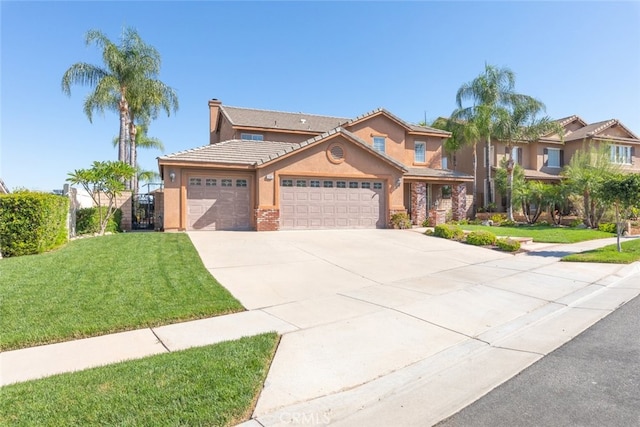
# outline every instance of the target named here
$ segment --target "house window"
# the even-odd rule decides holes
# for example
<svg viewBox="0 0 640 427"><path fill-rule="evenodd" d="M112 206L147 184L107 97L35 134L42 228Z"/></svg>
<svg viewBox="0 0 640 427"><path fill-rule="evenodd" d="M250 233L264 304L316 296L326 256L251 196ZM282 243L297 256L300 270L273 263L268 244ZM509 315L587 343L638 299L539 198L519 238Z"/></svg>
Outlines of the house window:
<svg viewBox="0 0 640 427"><path fill-rule="evenodd" d="M232 180L230 179L222 179L221 182L221 186L224 187L232 187Z"/></svg>
<svg viewBox="0 0 640 427"><path fill-rule="evenodd" d="M346 182L344 181L337 181L336 183L336 187L339 188L346 188Z"/></svg>
<svg viewBox="0 0 640 427"><path fill-rule="evenodd" d="M349 188L354 189L359 187L358 182L349 182Z"/></svg>
<svg viewBox="0 0 640 427"><path fill-rule="evenodd" d="M285 187L293 187L293 180L287 179L283 179L282 182L282 186Z"/></svg>
<svg viewBox="0 0 640 427"><path fill-rule="evenodd" d="M553 148L544 148L544 155L545 158L544 162L544 166L552 168L561 168L563 161L563 151L559 149Z"/></svg>
<svg viewBox="0 0 640 427"><path fill-rule="evenodd" d="M262 141L264 140L264 136L261 134L241 133L241 139L244 140Z"/></svg>
<svg viewBox="0 0 640 427"><path fill-rule="evenodd" d="M426 146L425 142L415 142L414 147L414 162L417 163L425 163L426 161Z"/></svg>
<svg viewBox="0 0 640 427"><path fill-rule="evenodd" d="M373 149L377 151L383 153L385 152L386 138L384 137L373 137Z"/></svg>
<svg viewBox="0 0 640 427"><path fill-rule="evenodd" d="M310 183L310 187L317 188L321 187L320 186L320 181L316 180L311 180Z"/></svg>
<svg viewBox="0 0 640 427"><path fill-rule="evenodd" d="M205 186L216 186L217 184L217 180L215 179L208 178L206 179L205 180Z"/></svg>
<svg viewBox="0 0 640 427"><path fill-rule="evenodd" d="M236 182L236 187L247 187L247 180L245 179L237 179Z"/></svg>
<svg viewBox="0 0 640 427"><path fill-rule="evenodd" d="M442 164L442 169L448 169L448 158L449 157L443 156L441 160Z"/></svg>
<svg viewBox="0 0 640 427"><path fill-rule="evenodd" d="M511 147L510 154L511 152L511 157L515 165L516 164L522 166L522 157L523 150L522 152L522 147ZM509 155L509 147L505 147L505 155Z"/></svg>
<svg viewBox="0 0 640 427"><path fill-rule="evenodd" d="M323 187L326 188L333 188L333 181L323 181Z"/></svg>
<svg viewBox="0 0 640 427"><path fill-rule="evenodd" d="M192 186L201 186L202 184L202 179L200 178L190 178L189 181L189 185Z"/></svg>
<svg viewBox="0 0 640 427"><path fill-rule="evenodd" d="M442 199L451 199L452 193L452 187L448 185L446 185L441 187L441 195Z"/></svg>
<svg viewBox="0 0 640 427"><path fill-rule="evenodd" d="M373 184L373 188L376 189L382 189L382 183L378 182L376 182Z"/></svg>
<svg viewBox="0 0 640 427"><path fill-rule="evenodd" d="M307 184L306 180L296 180L296 187L306 187L307 185Z"/></svg>
<svg viewBox="0 0 640 427"><path fill-rule="evenodd" d="M361 188L366 189L370 189L371 187L371 183L367 182L362 182L361 184Z"/></svg>
<svg viewBox="0 0 640 427"><path fill-rule="evenodd" d="M621 164L632 164L632 147L628 146L616 145L610 145L610 158L612 163Z"/></svg>
<svg viewBox="0 0 640 427"><path fill-rule="evenodd" d="M483 150L483 163L485 167L492 166L493 166L494 162L495 145L491 145L490 153L489 158L487 163L487 147L485 146Z"/></svg>

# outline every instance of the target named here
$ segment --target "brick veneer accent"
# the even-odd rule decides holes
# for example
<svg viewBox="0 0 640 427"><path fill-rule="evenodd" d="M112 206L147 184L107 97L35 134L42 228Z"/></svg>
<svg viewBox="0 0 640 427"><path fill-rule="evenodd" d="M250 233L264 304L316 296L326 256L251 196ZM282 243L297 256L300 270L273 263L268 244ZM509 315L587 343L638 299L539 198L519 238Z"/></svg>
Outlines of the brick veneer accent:
<svg viewBox="0 0 640 427"><path fill-rule="evenodd" d="M279 209L256 209L255 213L256 215L256 231L277 231L279 228Z"/></svg>
<svg viewBox="0 0 640 427"><path fill-rule="evenodd" d="M434 226L438 225L443 224L446 222L446 212L445 210L437 209L433 209L429 210L429 226Z"/></svg>
<svg viewBox="0 0 640 427"><path fill-rule="evenodd" d="M415 182L410 184L411 200L411 220L414 225L421 225L427 216L427 210L426 206L427 200L427 184L423 182Z"/></svg>
<svg viewBox="0 0 640 427"><path fill-rule="evenodd" d="M466 185L464 184L452 185L452 220L459 220L463 219L467 217L467 204Z"/></svg>

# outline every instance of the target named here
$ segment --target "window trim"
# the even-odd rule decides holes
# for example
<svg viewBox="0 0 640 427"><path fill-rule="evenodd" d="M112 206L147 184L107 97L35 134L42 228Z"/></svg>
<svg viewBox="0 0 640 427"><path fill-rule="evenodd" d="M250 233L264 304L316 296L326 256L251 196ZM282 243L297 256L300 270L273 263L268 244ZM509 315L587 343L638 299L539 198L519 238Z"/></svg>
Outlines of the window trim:
<svg viewBox="0 0 640 427"><path fill-rule="evenodd" d="M611 144L610 147L610 159L611 163L618 165L633 165L633 159L634 151L632 146L627 145L615 144ZM620 157L618 154L620 149L624 149L625 155ZM621 162L620 159L624 159ZM613 153L615 149L615 154Z"/></svg>
<svg viewBox="0 0 640 427"><path fill-rule="evenodd" d="M382 153L386 153L386 136L382 136L376 135L374 136L373 137L373 141L372 146L375 151ZM382 142L382 150L376 148L376 141L380 142L380 139Z"/></svg>
<svg viewBox="0 0 640 427"><path fill-rule="evenodd" d="M424 141L414 141L414 163L417 164L425 164L426 162L426 142ZM423 158L422 160L418 160L417 155L417 148L418 146L422 146L422 154Z"/></svg>
<svg viewBox="0 0 640 427"><path fill-rule="evenodd" d="M545 167L557 169L562 168L562 156L561 154L562 150L558 148L548 147L546 149L545 147L546 153L546 158ZM552 151L559 153L557 154L558 164L556 165L550 165L549 162L550 158L549 153Z"/></svg>

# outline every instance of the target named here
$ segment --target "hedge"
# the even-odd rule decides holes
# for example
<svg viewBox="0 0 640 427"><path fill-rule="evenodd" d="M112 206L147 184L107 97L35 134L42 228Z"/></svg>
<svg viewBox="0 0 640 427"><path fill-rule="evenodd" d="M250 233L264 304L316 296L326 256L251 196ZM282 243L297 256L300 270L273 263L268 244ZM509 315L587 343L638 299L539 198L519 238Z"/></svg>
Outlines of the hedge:
<svg viewBox="0 0 640 427"><path fill-rule="evenodd" d="M99 233L100 231L100 214L98 208L94 207L89 208L85 208L77 210L76 215L76 235ZM116 209L107 224L105 231L108 232L117 232L121 231L120 225L121 225L122 212L120 209ZM101 207L103 218L107 213L108 207Z"/></svg>
<svg viewBox="0 0 640 427"><path fill-rule="evenodd" d="M42 253L60 246L66 243L68 239L67 221L69 209L69 198L52 194L33 192L20 192L0 196L0 249L3 257L17 256Z"/></svg>
<svg viewBox="0 0 640 427"><path fill-rule="evenodd" d="M501 238L496 241L496 244L499 249L503 251L510 252L515 252L519 250L521 246L521 244L519 241L508 238Z"/></svg>
<svg viewBox="0 0 640 427"><path fill-rule="evenodd" d="M434 227L434 236L448 239L461 240L464 238L464 232L458 225L450 224L442 224Z"/></svg>
<svg viewBox="0 0 640 427"><path fill-rule="evenodd" d="M468 234L466 238L466 243L473 245L479 246L483 246L494 245L496 241L496 235L488 231L482 230L477 230L479 231L474 231Z"/></svg>

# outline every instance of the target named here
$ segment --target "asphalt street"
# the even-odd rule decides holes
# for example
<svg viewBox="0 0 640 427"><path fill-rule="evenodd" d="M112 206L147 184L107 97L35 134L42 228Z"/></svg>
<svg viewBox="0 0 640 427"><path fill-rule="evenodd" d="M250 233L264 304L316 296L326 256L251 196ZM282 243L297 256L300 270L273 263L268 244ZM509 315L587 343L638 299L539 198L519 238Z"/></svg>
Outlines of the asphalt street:
<svg viewBox="0 0 640 427"><path fill-rule="evenodd" d="M586 427L621 426L640 426L640 297L636 297L572 340L453 416L439 423L437 427L470 426L514 427L519 426L582 426Z"/></svg>

